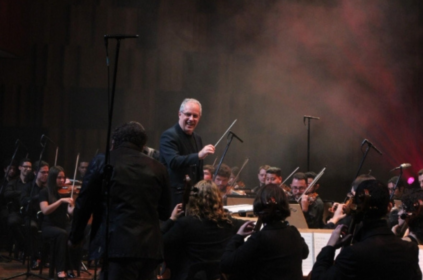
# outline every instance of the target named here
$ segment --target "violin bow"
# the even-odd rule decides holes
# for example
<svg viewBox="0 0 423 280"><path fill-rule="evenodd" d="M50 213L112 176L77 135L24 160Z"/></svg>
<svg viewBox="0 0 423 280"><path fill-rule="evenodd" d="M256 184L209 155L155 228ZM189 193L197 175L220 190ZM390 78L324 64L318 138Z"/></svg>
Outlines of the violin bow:
<svg viewBox="0 0 423 280"><path fill-rule="evenodd" d="M312 188L323 175L325 170L327 169L325 168L323 168L319 173L309 185L304 192L297 200L297 201L299 204L304 194L306 194L308 190Z"/></svg>
<svg viewBox="0 0 423 280"><path fill-rule="evenodd" d="M73 198L73 196L75 185L77 170L77 169L79 162L80 153L77 154L77 155L75 167L74 171L74 175L73 180L71 194L71 198Z"/></svg>

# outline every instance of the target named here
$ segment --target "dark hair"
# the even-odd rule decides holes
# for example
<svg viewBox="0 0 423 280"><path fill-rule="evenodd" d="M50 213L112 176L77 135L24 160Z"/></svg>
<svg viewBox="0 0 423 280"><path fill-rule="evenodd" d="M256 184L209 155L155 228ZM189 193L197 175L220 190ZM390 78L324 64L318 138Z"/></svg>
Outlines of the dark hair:
<svg viewBox="0 0 423 280"><path fill-rule="evenodd" d="M310 178L315 179L315 178L317 175L315 172L311 171L307 172L306 171L305 175L307 179Z"/></svg>
<svg viewBox="0 0 423 280"><path fill-rule="evenodd" d="M215 168L211 165L204 165L203 168L205 170L209 170L211 174L213 174L215 170Z"/></svg>
<svg viewBox="0 0 423 280"><path fill-rule="evenodd" d="M138 122L132 121L121 125L115 128L112 136L113 144L115 148L119 147L122 143L127 142L131 143L135 145L139 148L142 149L145 144L146 144L147 140L147 136L144 127Z"/></svg>
<svg viewBox="0 0 423 280"><path fill-rule="evenodd" d="M395 177L390 178L387 183L387 184L391 183L395 185L398 179L398 176L393 176ZM397 188L399 189L404 187L405 185L403 178L402 180L401 178L398 182Z"/></svg>
<svg viewBox="0 0 423 280"><path fill-rule="evenodd" d="M304 180L307 185L307 177L305 173L301 172L298 172L294 174L292 178L298 180Z"/></svg>
<svg viewBox="0 0 423 280"><path fill-rule="evenodd" d="M226 178L230 178L231 172L231 170L229 166L223 163L222 164L217 172L217 176L225 177Z"/></svg>
<svg viewBox="0 0 423 280"><path fill-rule="evenodd" d="M376 178L368 174L364 174L360 175L354 180L352 184L352 188L356 191L358 186L363 182L367 180L376 180Z"/></svg>
<svg viewBox="0 0 423 280"><path fill-rule="evenodd" d="M423 169L422 169L418 171L418 175L420 176L423 175Z"/></svg>
<svg viewBox="0 0 423 280"><path fill-rule="evenodd" d="M376 180L365 180L358 185L354 199L354 201L357 205L357 212L362 212L363 216L363 219L377 219L386 216L388 209L388 205L390 201L390 197L388 188L385 184L380 181ZM368 193L370 195L365 195Z"/></svg>
<svg viewBox="0 0 423 280"><path fill-rule="evenodd" d="M265 223L273 221L280 221L285 219L290 216L290 211L288 201L284 191L278 185L274 184L269 184L259 189L256 196L253 204L254 212L261 220Z"/></svg>
<svg viewBox="0 0 423 280"><path fill-rule="evenodd" d="M43 161L40 162L38 161L34 163L34 166L33 171L38 172L39 172L40 169L45 166L49 167L49 164L47 162Z"/></svg>
<svg viewBox="0 0 423 280"><path fill-rule="evenodd" d="M416 188L412 189L408 190L410 191L406 191L401 200L403 204L403 208L408 212L412 212L416 211L418 206L419 206L419 200L423 201L423 189L419 188Z"/></svg>
<svg viewBox="0 0 423 280"><path fill-rule="evenodd" d="M279 177L281 177L281 169L277 167L270 167L266 170L266 174L274 174Z"/></svg>
<svg viewBox="0 0 423 280"><path fill-rule="evenodd" d="M10 166L8 165L13 166L17 167L17 163L14 159L11 163L11 160L4 160L4 164L3 165L4 169L6 169Z"/></svg>
<svg viewBox="0 0 423 280"><path fill-rule="evenodd" d="M27 158L24 158L20 160L19 165L20 166L24 166L22 165L26 162L31 162L32 163L31 159Z"/></svg>
<svg viewBox="0 0 423 280"><path fill-rule="evenodd" d="M50 168L47 182L48 196L49 204L51 204L57 201L60 197L58 191L57 181L56 181L58 176L60 172L64 172L64 169L60 166L54 166Z"/></svg>

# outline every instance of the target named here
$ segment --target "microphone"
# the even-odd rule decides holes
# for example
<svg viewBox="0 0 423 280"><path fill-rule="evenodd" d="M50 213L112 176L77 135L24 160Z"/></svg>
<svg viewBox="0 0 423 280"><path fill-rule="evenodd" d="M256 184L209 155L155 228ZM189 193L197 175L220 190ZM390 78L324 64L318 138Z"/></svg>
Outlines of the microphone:
<svg viewBox="0 0 423 280"><path fill-rule="evenodd" d="M15 145L19 145L23 147L23 149L24 147L26 151L30 151L29 150L25 144L24 146L24 143L18 139L17 140Z"/></svg>
<svg viewBox="0 0 423 280"><path fill-rule="evenodd" d="M134 38L138 38L139 36L138 34L134 35L120 34L115 34L109 35L108 34L104 35L105 42L106 41L108 40L106 39L125 39Z"/></svg>
<svg viewBox="0 0 423 280"><path fill-rule="evenodd" d="M395 168L390 171L391 172L395 170L401 169L405 169L411 167L411 164L409 163L404 163L399 166Z"/></svg>
<svg viewBox="0 0 423 280"><path fill-rule="evenodd" d="M46 143L44 143L44 146L42 142L44 138L45 139L49 141L49 142L53 144L57 147L57 144L47 136L44 134L41 136L41 145L43 148Z"/></svg>
<svg viewBox="0 0 423 280"><path fill-rule="evenodd" d="M364 139L361 145L361 146L365 144L366 143L368 143L369 146L374 148L381 156L383 154L379 151L381 150L378 150L376 146L374 146L371 142L366 139Z"/></svg>
<svg viewBox="0 0 423 280"><path fill-rule="evenodd" d="M243 143L243 140L239 138L236 134L231 131L229 131L229 134L231 134L236 138L242 143Z"/></svg>
<svg viewBox="0 0 423 280"><path fill-rule="evenodd" d="M307 115L304 115L304 119L311 119L320 120L320 117L316 117Z"/></svg>

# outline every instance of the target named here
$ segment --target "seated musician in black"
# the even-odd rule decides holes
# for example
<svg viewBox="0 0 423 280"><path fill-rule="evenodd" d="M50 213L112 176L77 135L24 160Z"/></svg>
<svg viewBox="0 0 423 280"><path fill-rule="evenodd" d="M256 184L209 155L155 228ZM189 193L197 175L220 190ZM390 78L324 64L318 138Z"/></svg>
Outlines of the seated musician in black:
<svg viewBox="0 0 423 280"><path fill-rule="evenodd" d="M21 214L21 209L20 197L27 187L29 177L32 173L32 163L30 159L25 158L20 161L19 168L20 172L18 178L7 185L4 192L4 196L8 205L8 226L16 243L17 250L23 252L26 244L24 231L22 227L23 221Z"/></svg>
<svg viewBox="0 0 423 280"><path fill-rule="evenodd" d="M254 212L263 223L264 227L261 231L253 232L253 228L254 222L250 221L244 224L232 238L228 244L221 260L221 269L223 273L231 274L236 279L303 279L302 266L302 260L308 257L309 250L307 245L297 229L293 226L290 226L285 220L290 214L288 201L284 191L278 185L270 184L259 189L254 202ZM244 243L244 238L251 234L248 240Z"/></svg>
<svg viewBox="0 0 423 280"><path fill-rule="evenodd" d="M309 193L304 193L308 185L307 178L305 174L301 172L298 172L293 175L291 186L291 190L295 200L297 201L301 198L299 202L307 222L309 228L323 228L323 200L319 199L312 201L308 194L314 190L309 190Z"/></svg>
<svg viewBox="0 0 423 280"><path fill-rule="evenodd" d="M68 253L67 246L67 242L68 234L66 230L69 224L69 219L68 214L72 214L74 207L72 198L60 198L58 191L58 187L64 185L65 181L65 174L63 168L59 166L55 166L50 169L46 188L42 189L39 194L39 201L41 210L44 215L42 223L42 233L43 237L54 239L55 261L56 265L57 277L63 279L68 276L65 271L69 266L66 261Z"/></svg>
<svg viewBox="0 0 423 280"><path fill-rule="evenodd" d="M394 176L388 180L387 184L389 192L392 197L394 201L393 202L396 200L401 200L404 192L406 188L405 187L405 183L400 177L399 181L398 176ZM394 203L392 208L389 214L388 223L389 221L389 226L392 227L398 224L398 217L399 207ZM395 186L398 180L398 183L395 189Z"/></svg>
<svg viewBox="0 0 423 280"><path fill-rule="evenodd" d="M170 219L162 227L164 242L165 261L171 272L171 279L186 279L189 271L190 267L196 264L207 262L215 262L217 268L225 247L230 238L235 234L243 222L240 220L232 219L227 212L224 212L221 195L216 185L210 181L201 180L192 188L185 212L185 216L178 219L175 218L181 213L181 204L178 204L175 208ZM213 275L217 277L209 279L217 279L219 275Z"/></svg>
<svg viewBox="0 0 423 280"><path fill-rule="evenodd" d="M394 226L392 230L398 236L402 237L404 240L413 242L419 245L423 245L423 190L418 188L407 191L402 198L402 205L400 210L398 214L398 225Z"/></svg>
<svg viewBox="0 0 423 280"><path fill-rule="evenodd" d="M357 227L352 227L351 232L356 228L352 246L350 245L351 235L345 232L346 226L338 225L332 234L326 247L321 250L313 267L311 278L313 280L323 279L327 280L334 279L355 279L359 280L374 279L422 279L422 274L418 262L418 248L416 244L404 241L394 235L388 227L386 216L391 207L388 189L382 182L375 180L368 180L363 182L357 187L353 202L357 207L354 220ZM334 261L335 250L343 245L345 246Z"/></svg>

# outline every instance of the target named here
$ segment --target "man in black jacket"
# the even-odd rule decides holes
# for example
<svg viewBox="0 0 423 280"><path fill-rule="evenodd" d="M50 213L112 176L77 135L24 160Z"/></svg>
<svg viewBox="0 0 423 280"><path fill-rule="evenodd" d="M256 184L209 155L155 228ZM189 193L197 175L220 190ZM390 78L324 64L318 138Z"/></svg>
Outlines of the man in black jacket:
<svg viewBox="0 0 423 280"><path fill-rule="evenodd" d="M113 146L110 155L110 164L114 169L110 180L108 244L105 243L106 208L102 186L104 159L104 155L99 155L92 160L88 168L74 211L74 218L69 238L71 244L79 244L83 239L85 227L92 212L93 216L91 235L90 258L98 258L97 252L104 253L104 247L108 245L108 279L147 279L156 267L163 259L163 241L160 231L159 220L167 220L170 215L169 179L165 168L161 163L143 154L142 150L147 137L141 124L134 122L130 122L116 128L112 136Z"/></svg>
<svg viewBox="0 0 423 280"><path fill-rule="evenodd" d="M345 226L340 225L335 229L330 238L326 247L324 247L318 256L312 271L312 280L323 279L327 280L334 279L358 279L362 280L369 279L422 279L422 275L418 263L418 248L416 244L404 241L394 235L388 227L385 217L390 208L389 193L387 186L380 182L375 180L368 180L361 183L357 188L354 199L354 202L357 206L355 217L355 222L360 222L357 227L357 232L354 237L353 245L349 245L343 248L334 263L335 250L343 244L349 244L348 237L343 238L347 233L340 234L344 231Z"/></svg>
<svg viewBox="0 0 423 280"><path fill-rule="evenodd" d="M178 114L179 120L177 124L167 130L161 135L160 144L160 155L161 161L166 167L169 173L171 186L172 206L172 210L179 202L181 204L185 185L184 180L186 175L190 176L192 185L203 179L203 161L206 156L214 153L215 147L209 144L203 147L202 138L197 134L194 131L200 119L202 112L201 105L199 101L195 99L187 98L182 103Z"/></svg>

